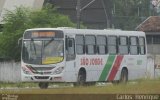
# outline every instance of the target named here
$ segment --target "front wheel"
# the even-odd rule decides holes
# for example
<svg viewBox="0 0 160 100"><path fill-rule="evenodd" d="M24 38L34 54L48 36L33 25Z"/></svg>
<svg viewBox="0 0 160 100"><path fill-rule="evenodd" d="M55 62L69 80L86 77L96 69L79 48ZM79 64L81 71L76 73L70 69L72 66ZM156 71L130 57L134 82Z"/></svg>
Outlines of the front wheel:
<svg viewBox="0 0 160 100"><path fill-rule="evenodd" d="M40 82L39 85L40 88L43 89L47 89L49 84L50 83Z"/></svg>
<svg viewBox="0 0 160 100"><path fill-rule="evenodd" d="M85 71L83 71L81 70L78 75L77 82L72 85L77 86L84 86L86 81L86 75Z"/></svg>

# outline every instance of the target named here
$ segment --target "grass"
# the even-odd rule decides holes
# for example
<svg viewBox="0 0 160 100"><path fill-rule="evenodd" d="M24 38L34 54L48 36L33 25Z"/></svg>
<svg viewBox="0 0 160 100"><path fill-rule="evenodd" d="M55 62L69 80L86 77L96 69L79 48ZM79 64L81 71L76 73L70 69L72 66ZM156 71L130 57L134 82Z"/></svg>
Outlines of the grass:
<svg viewBox="0 0 160 100"><path fill-rule="evenodd" d="M2 89L9 88L19 88L32 87L37 87L38 85L38 83L14 83L6 82L8 83L1 82L0 84L0 88L4 88Z"/></svg>
<svg viewBox="0 0 160 100"><path fill-rule="evenodd" d="M25 89L2 89L1 88L0 93L4 93L25 94L115 94L119 93L126 94L160 94L160 80L138 80L135 82L130 82L127 84L119 84L117 85L109 84L102 86L98 86L76 87L65 87L61 85L60 88L56 88L42 89L35 88ZM20 85L18 84L9 84L9 85L2 83L0 86L10 86L29 87L37 87L37 83L20 83ZM54 85L53 83L52 85Z"/></svg>

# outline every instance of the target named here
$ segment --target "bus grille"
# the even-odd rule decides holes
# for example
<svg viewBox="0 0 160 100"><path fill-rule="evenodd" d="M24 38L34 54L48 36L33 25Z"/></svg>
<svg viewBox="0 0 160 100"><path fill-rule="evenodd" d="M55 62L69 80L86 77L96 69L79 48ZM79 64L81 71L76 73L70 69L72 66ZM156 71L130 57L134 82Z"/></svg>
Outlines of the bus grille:
<svg viewBox="0 0 160 100"><path fill-rule="evenodd" d="M34 74L38 74L43 75L51 74L53 72L34 72Z"/></svg>
<svg viewBox="0 0 160 100"><path fill-rule="evenodd" d="M49 76L35 76L36 79L49 79Z"/></svg>
<svg viewBox="0 0 160 100"><path fill-rule="evenodd" d="M29 69L35 74L45 75L53 73L50 71L54 68L56 67L36 67L28 66L27 68Z"/></svg>
<svg viewBox="0 0 160 100"><path fill-rule="evenodd" d="M32 69L39 70L44 70L42 71L51 70L55 67L32 67Z"/></svg>

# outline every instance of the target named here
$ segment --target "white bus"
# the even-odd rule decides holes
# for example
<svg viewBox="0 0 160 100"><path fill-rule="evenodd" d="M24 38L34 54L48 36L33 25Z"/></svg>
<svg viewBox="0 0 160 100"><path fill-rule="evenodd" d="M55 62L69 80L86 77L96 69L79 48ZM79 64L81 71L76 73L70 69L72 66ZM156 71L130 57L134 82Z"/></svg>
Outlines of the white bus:
<svg viewBox="0 0 160 100"><path fill-rule="evenodd" d="M144 32L133 31L111 30L104 30L82 29L76 29L54 28L38 28L34 29L29 29L24 32L22 46L21 69L22 81L27 82L39 82L39 88L47 88L49 82L71 82L75 84L82 84L94 82L119 81L125 82L128 80L133 80L146 77L145 76L147 60L146 39Z"/></svg>

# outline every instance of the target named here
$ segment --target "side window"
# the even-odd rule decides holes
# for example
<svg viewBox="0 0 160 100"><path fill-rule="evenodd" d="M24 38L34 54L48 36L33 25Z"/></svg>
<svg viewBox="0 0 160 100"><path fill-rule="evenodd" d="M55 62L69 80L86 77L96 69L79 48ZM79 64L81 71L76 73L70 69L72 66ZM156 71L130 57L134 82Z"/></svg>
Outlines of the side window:
<svg viewBox="0 0 160 100"><path fill-rule="evenodd" d="M111 54L116 54L117 52L117 37L115 36L108 36L107 42L108 44L108 53Z"/></svg>
<svg viewBox="0 0 160 100"><path fill-rule="evenodd" d="M144 55L145 53L146 55L145 44L145 38L143 37L139 37L139 50L140 54Z"/></svg>
<svg viewBox="0 0 160 100"><path fill-rule="evenodd" d="M91 35L86 35L85 38L86 52L88 54L95 54L96 52L96 45L95 36Z"/></svg>
<svg viewBox="0 0 160 100"><path fill-rule="evenodd" d="M82 35L76 35L76 53L79 54L84 54L85 53L84 50L85 52L84 45L84 36Z"/></svg>
<svg viewBox="0 0 160 100"><path fill-rule="evenodd" d="M98 35L96 39L97 43L97 52L100 54L106 54L107 53L106 40L106 36L99 35L99 37Z"/></svg>
<svg viewBox="0 0 160 100"><path fill-rule="evenodd" d="M135 55L139 54L138 51L138 38L134 36L130 37L130 46L129 50L130 48L130 53L131 55Z"/></svg>
<svg viewBox="0 0 160 100"><path fill-rule="evenodd" d="M119 39L119 44L118 48L119 54L128 54L128 37L124 36L120 36Z"/></svg>

